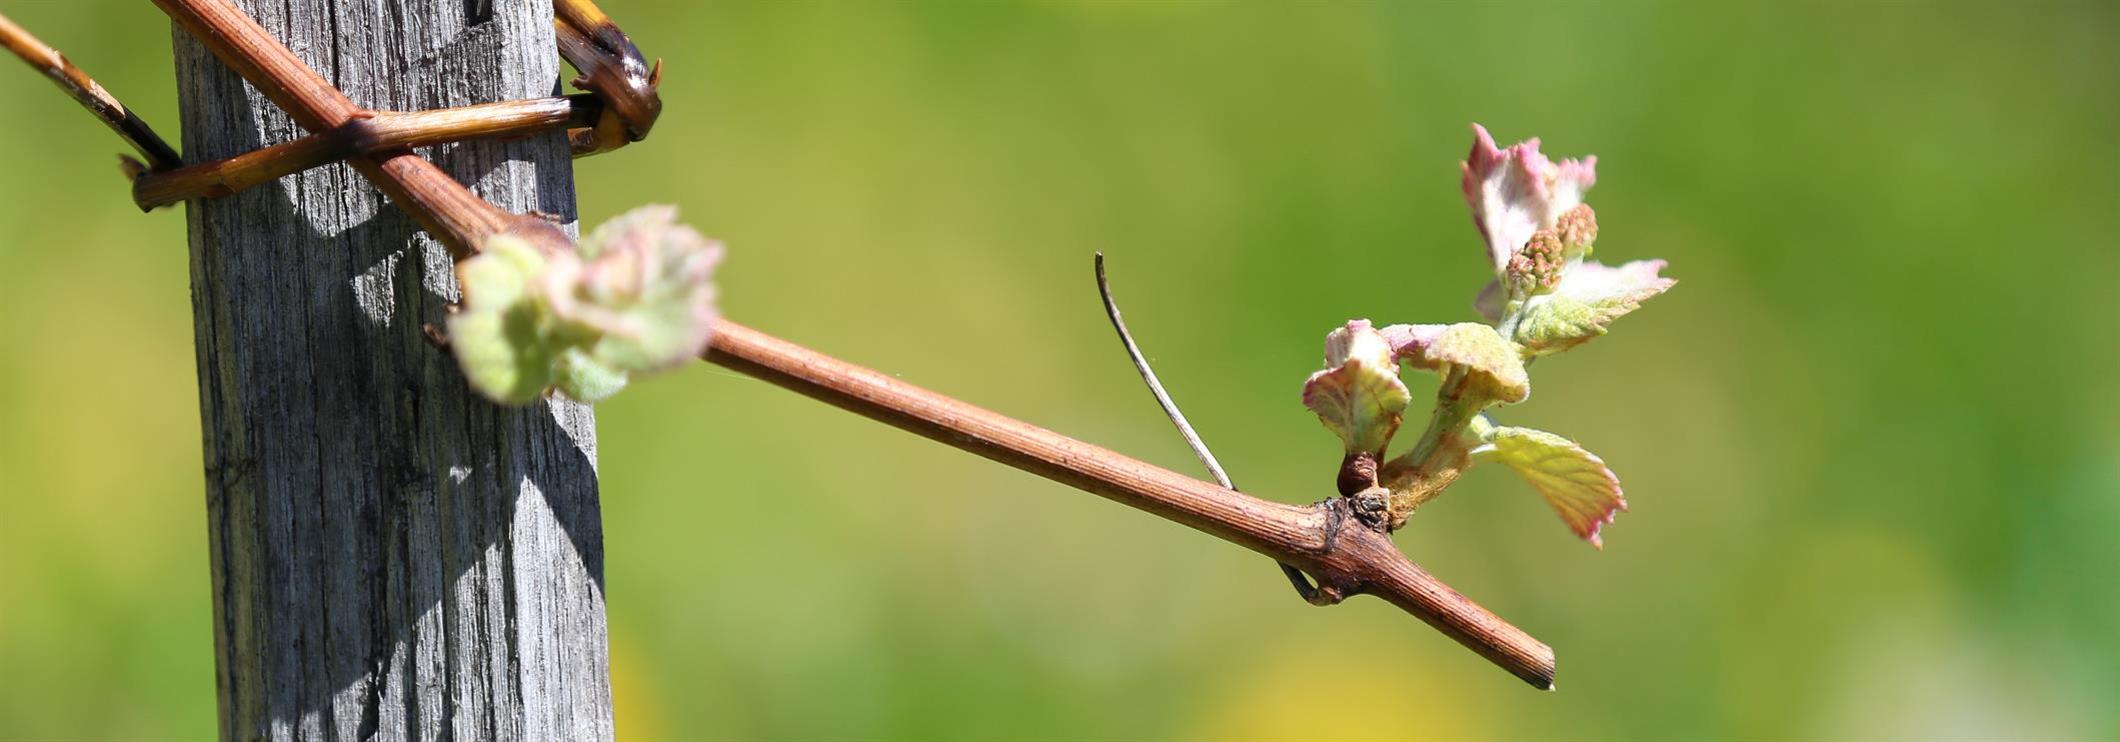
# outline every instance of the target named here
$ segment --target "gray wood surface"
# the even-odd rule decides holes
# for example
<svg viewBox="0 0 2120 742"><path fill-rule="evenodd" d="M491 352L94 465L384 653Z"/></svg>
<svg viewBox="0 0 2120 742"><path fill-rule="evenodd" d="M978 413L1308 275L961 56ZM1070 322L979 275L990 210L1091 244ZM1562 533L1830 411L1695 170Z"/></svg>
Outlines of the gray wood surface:
<svg viewBox="0 0 2120 742"><path fill-rule="evenodd" d="M448 254L347 166L337 164L232 197L187 206L208 504L222 734L236 739L608 739L612 734L593 416L580 404L541 403L517 410L492 406L469 392L451 356L422 340L422 323L440 323L455 288ZM535 0L237 0L240 5L361 106L407 110L553 94L559 77L548 3ZM187 163L231 155L301 135L291 121L179 30L175 45ZM556 134L522 141L442 147L425 153L503 208L574 217L571 168L563 138Z"/></svg>

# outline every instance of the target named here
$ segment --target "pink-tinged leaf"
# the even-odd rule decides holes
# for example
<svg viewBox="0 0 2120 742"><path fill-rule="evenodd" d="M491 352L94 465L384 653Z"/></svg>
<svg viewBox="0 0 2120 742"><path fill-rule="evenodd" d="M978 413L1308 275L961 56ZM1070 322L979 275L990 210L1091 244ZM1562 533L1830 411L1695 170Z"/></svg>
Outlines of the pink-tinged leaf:
<svg viewBox="0 0 2120 742"><path fill-rule="evenodd" d="M668 368L696 357L706 347L715 317L713 273L723 248L675 220L675 208L648 206L614 218L565 252L546 250L507 233L487 240L479 254L460 263L457 270L465 299L460 311L448 318L452 346L473 388L497 402L520 405L556 389L584 402L595 402L621 389L632 373Z"/></svg>
<svg viewBox="0 0 2120 742"><path fill-rule="evenodd" d="M1478 460L1499 462L1509 467L1540 493L1574 532L1597 548L1602 548L1600 530L1627 507L1619 480L1600 458L1568 439L1548 432L1516 427L1496 427L1486 437L1487 443L1473 452Z"/></svg>
<svg viewBox="0 0 2120 742"><path fill-rule="evenodd" d="M1400 361L1425 370L1443 372L1453 366L1464 367L1477 381L1477 388L1492 401L1511 403L1524 401L1529 395L1528 375L1522 362L1521 351L1515 344L1499 335L1495 328L1481 323L1458 323L1450 325L1395 326L1386 330L1404 327L1410 329L1388 334L1407 341L1395 344L1396 357Z"/></svg>
<svg viewBox="0 0 2120 742"><path fill-rule="evenodd" d="M559 317L594 329L601 337L590 351L599 361L631 372L665 369L694 360L707 346L717 313L712 275L724 252L721 244L676 221L675 207L653 204L631 210L599 226L578 244L583 261L577 276L554 275L553 304Z"/></svg>
<svg viewBox="0 0 2120 742"><path fill-rule="evenodd" d="M1403 358L1409 353L1414 353L1432 344L1448 329L1448 325L1436 324L1413 325L1407 324L1396 324L1378 328L1378 332L1386 341L1394 358Z"/></svg>
<svg viewBox="0 0 2120 742"><path fill-rule="evenodd" d="M1605 334L1611 322L1637 309L1642 302L1669 289L1677 281L1659 275L1666 262L1660 260L1635 261L1616 267L1585 261L1567 269L1553 293L1533 297L1526 302L1514 338L1531 355L1541 355L1565 350Z"/></svg>
<svg viewBox="0 0 2120 742"><path fill-rule="evenodd" d="M1472 211L1473 219L1486 243L1495 275L1501 275L1516 252L1539 230L1555 228L1560 217L1581 203L1583 195L1595 182L1595 156L1555 163L1539 152L1539 139L1533 138L1506 148L1499 148L1485 128L1474 123L1475 140L1466 160L1461 164L1463 194Z"/></svg>
<svg viewBox="0 0 2120 742"><path fill-rule="evenodd" d="M1410 401L1410 394L1398 377L1389 342L1365 320L1355 320L1329 334L1326 344L1327 368L1310 376L1303 388L1302 403L1318 415L1322 423L1342 439L1348 453L1367 452L1380 455L1400 425L1402 413Z"/></svg>
<svg viewBox="0 0 2120 742"><path fill-rule="evenodd" d="M1507 301L1506 292L1502 286L1500 279L1489 281L1475 297L1473 304L1474 310L1489 323L1499 323Z"/></svg>

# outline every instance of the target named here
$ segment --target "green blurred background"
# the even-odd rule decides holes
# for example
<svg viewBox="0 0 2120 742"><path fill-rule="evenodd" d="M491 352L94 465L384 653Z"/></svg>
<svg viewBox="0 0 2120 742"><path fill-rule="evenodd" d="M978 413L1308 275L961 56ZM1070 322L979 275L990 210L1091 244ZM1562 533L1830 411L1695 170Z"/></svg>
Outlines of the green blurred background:
<svg viewBox="0 0 2120 742"><path fill-rule="evenodd" d="M1485 268L1456 183L1472 120L1508 141L1539 134L1551 155L1599 154L1603 258L1668 258L1680 284L1596 343L1538 366L1536 397L1502 418L1576 436L1622 474L1632 506L1593 551L1506 472L1477 470L1398 538L1430 570L1558 649L1559 693L1538 693L1379 600L1317 610L1293 598L1269 561L1182 528L706 366L643 383L599 408L612 640L621 736L632 738L2106 738L2120 727L2120 354L2114 351L2120 12L2096 2L1969 8L1912 4L1692 5L655 3L611 0L605 6L667 69L664 116L650 142L578 164L582 215L592 223L640 202L669 201L732 250L719 277L732 318L1001 411L1190 473L1198 470L1126 364L1094 296L1089 254L1105 251L1132 328L1242 487L1287 502L1327 495L1338 444L1296 401L1326 331L1352 316L1394 322L1462 321ZM207 549L182 214L135 212L110 159L122 145L26 67L0 68L0 737L208 737L215 717ZM175 137L168 22L144 2L12 0L3 11L67 53Z"/></svg>

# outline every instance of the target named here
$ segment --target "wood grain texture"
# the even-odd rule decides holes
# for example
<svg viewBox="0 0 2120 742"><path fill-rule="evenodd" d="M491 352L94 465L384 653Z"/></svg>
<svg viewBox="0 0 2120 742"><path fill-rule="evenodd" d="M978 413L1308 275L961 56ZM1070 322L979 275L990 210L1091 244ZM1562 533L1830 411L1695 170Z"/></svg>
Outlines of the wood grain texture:
<svg viewBox="0 0 2120 742"><path fill-rule="evenodd" d="M279 29L268 29L244 9L226 0L153 0L241 78L259 86L255 92L281 108L296 123L312 133L323 132L373 110L363 108L281 38L297 43L309 40L298 26L308 16L295 6L284 6L272 17L291 19ZM470 255L485 237L505 231L544 232L539 239L567 239L563 233L537 218L505 211L458 183L452 176L424 158L405 152L398 155L353 158L351 164L461 258ZM398 50L416 55L389 68L407 74L431 74L438 58L432 44L412 44ZM466 4L463 27L477 28L494 18L490 5L482 1ZM397 11L410 6L374 5L365 15L405 25ZM379 41L369 29L356 29L354 41ZM391 81L385 76L381 85L369 82L368 87L387 92ZM439 85L436 90L459 94L460 89ZM428 23L431 19L415 18L412 25ZM330 56L338 57L336 38ZM321 16L336 23L335 14ZM504 66L497 78L510 72Z"/></svg>
<svg viewBox="0 0 2120 742"><path fill-rule="evenodd" d="M423 341L421 323L439 323L455 291L450 253L345 164L307 171L228 198L190 203L188 213L212 562L222 735L240 739L609 739L612 733L593 416L583 406L557 403L512 410L487 404L469 391L449 354ZM559 78L548 2L246 0L236 3L361 108L412 110L551 95ZM175 40L186 162L198 163L297 138L305 132L180 29ZM564 134L556 132L522 140L449 145L425 153L484 197L513 212L538 211L573 219L571 168Z"/></svg>

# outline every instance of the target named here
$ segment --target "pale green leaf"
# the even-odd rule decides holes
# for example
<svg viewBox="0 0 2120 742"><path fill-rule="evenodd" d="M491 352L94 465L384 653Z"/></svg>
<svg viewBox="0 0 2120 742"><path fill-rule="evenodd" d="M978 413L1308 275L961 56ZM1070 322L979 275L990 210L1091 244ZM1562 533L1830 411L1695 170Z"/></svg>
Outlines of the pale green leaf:
<svg viewBox="0 0 2120 742"><path fill-rule="evenodd" d="M555 378L555 386L569 397L585 403L599 402L615 394L624 387L628 379L628 373L599 362L588 353L578 348L568 348L559 354L552 366Z"/></svg>
<svg viewBox="0 0 2120 742"><path fill-rule="evenodd" d="M480 253L456 266L460 287L467 304L474 302L483 307L495 308L517 304L530 289L531 280L545 271L550 262L545 254L529 242L513 235L502 234L487 240Z"/></svg>
<svg viewBox="0 0 2120 742"><path fill-rule="evenodd" d="M548 261L535 247L520 239L503 236L489 240L484 251L458 265L458 272L465 301L460 311L447 319L451 347L472 387L486 397L504 404L522 404L537 398L550 385L552 353L549 322L533 282L548 266Z"/></svg>
<svg viewBox="0 0 2120 742"><path fill-rule="evenodd" d="M677 223L671 207L646 207L624 214L596 230L572 252L548 253L517 237L504 235L487 240L480 252L457 268L465 301L448 322L452 346L473 388L495 401L507 404L525 403L555 388L586 403L606 398L624 386L630 374L664 368L696 358L705 348L715 317L712 272L720 258L722 246Z"/></svg>
<svg viewBox="0 0 2120 742"><path fill-rule="evenodd" d="M1410 402L1410 393L1397 376L1397 364L1393 361L1390 344L1365 320L1355 320L1329 335L1326 346L1327 362L1331 367L1313 374L1304 385L1302 403L1318 415L1322 423L1342 439L1347 452L1381 453L1400 424L1403 411Z"/></svg>
<svg viewBox="0 0 2120 742"><path fill-rule="evenodd" d="M1600 529L1627 507L1619 481L1601 459L1570 440L1552 433L1519 427L1495 427L1483 431L1485 443L1473 451L1476 460L1500 462L1512 469L1540 493L1577 535L1601 549Z"/></svg>
<svg viewBox="0 0 2120 742"><path fill-rule="evenodd" d="M451 346L470 385L482 395L502 404L521 404L536 399L552 382L550 349L540 336L537 313L529 307L520 305L492 311L460 312L447 320Z"/></svg>
<svg viewBox="0 0 2120 742"><path fill-rule="evenodd" d="M590 351L602 364L632 372L668 368L695 359L707 346L716 312L712 273L722 256L722 246L677 221L674 207L648 205L623 214L593 231L580 247L584 259L580 280L555 304L560 318L595 329L599 338Z"/></svg>
<svg viewBox="0 0 2120 742"><path fill-rule="evenodd" d="M1511 403L1524 401L1529 395L1528 375L1523 365L1521 352L1515 344L1504 338L1492 327L1481 323L1458 323L1429 332L1406 335L1412 340L1397 347L1397 359L1419 368L1441 372L1450 367L1463 367L1476 381L1481 393L1495 401Z"/></svg>
<svg viewBox="0 0 2120 742"><path fill-rule="evenodd" d="M1525 303L1522 316L1516 328L1515 338L1529 355L1542 355L1562 351L1605 334L1612 321L1638 308L1642 301L1668 290L1676 281L1658 274L1665 264L1662 260L1633 261L1616 268L1586 261L1572 267L1565 272L1554 292L1534 297Z"/></svg>

